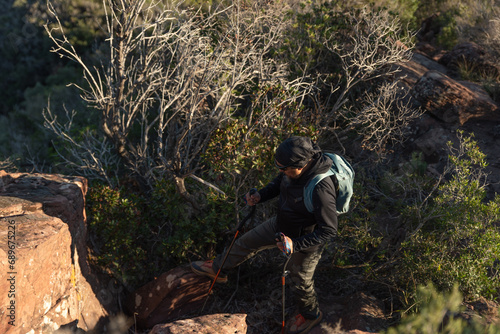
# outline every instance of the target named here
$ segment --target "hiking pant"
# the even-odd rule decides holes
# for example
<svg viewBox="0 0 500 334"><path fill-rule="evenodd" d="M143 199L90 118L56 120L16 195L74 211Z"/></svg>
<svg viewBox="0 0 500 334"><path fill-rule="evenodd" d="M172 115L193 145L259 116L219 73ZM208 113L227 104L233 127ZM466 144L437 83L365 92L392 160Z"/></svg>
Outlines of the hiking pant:
<svg viewBox="0 0 500 334"><path fill-rule="evenodd" d="M320 246L317 250L310 252L301 251L292 253L286 269L289 273L292 283L291 288L298 305L299 312L306 318L315 318L319 313L319 305L314 287L314 283L313 276L317 265L319 261L324 247ZM227 257L223 270L231 269L239 265L259 252L266 249L277 248L275 237L277 230L276 218L271 218L246 233L236 240L230 252ZM213 263L213 269L217 272L224 258L225 253L217 256Z"/></svg>

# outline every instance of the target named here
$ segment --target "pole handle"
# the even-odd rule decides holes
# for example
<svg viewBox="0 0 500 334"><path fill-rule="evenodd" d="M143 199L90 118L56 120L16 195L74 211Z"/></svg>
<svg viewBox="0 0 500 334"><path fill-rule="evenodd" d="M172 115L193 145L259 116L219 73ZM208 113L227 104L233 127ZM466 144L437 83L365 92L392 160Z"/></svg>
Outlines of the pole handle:
<svg viewBox="0 0 500 334"><path fill-rule="evenodd" d="M237 228L237 230L241 232L246 222L252 217L255 212L256 208L256 206L252 206L251 209L250 213L244 218L241 221Z"/></svg>

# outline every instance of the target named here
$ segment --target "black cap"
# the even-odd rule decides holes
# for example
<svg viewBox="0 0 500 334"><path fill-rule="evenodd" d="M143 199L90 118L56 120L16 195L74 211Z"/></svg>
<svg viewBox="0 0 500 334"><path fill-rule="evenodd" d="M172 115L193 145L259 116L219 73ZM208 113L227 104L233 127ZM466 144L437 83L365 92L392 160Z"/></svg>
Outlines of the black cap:
<svg viewBox="0 0 500 334"><path fill-rule="evenodd" d="M275 161L285 167L301 168L305 166L316 154L321 152L319 146L312 142L312 141L309 137L292 136L281 143L277 149L275 155Z"/></svg>

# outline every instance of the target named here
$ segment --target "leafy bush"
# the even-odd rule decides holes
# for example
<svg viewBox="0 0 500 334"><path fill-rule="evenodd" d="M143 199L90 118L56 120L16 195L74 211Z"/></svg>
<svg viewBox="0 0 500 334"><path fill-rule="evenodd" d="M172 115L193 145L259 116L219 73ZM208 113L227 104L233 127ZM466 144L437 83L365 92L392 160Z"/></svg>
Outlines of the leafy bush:
<svg viewBox="0 0 500 334"><path fill-rule="evenodd" d="M475 141L459 132L460 145L450 156L449 180L439 186L431 204L417 229L403 242L401 250L403 255L399 282L406 282L408 291L414 291L415 286L432 282L440 289L449 289L456 283L467 298L473 299L482 296L492 299L498 295L500 283L500 232L494 224L500 217L499 205L500 201L498 195L493 201L485 202L484 176L485 156L479 149Z"/></svg>
<svg viewBox="0 0 500 334"><path fill-rule="evenodd" d="M437 24L441 27L440 31L437 37L437 41L440 46L448 50L452 49L456 45L458 41L458 37L456 18L457 13L453 11L449 11L444 13L439 16L437 20Z"/></svg>
<svg viewBox="0 0 500 334"><path fill-rule="evenodd" d="M387 9L401 20L404 25L408 25L412 30L418 30L421 22L417 19L416 15L418 10L421 10L422 0L399 0L395 1L387 0L377 0L372 2L374 7L385 8Z"/></svg>
<svg viewBox="0 0 500 334"><path fill-rule="evenodd" d="M399 325L390 328L384 333L389 334L427 334L450 333L461 334L472 333L499 333L500 327L498 324L485 324L481 322L476 318L469 322L463 318L460 317L458 313L463 310L462 301L462 296L457 286L455 286L446 293L441 293L431 284L424 286L419 286L416 301L418 312L403 318Z"/></svg>
<svg viewBox="0 0 500 334"><path fill-rule="evenodd" d="M96 264L103 267L125 284L129 285L134 281L141 278L144 269L141 264L145 262L147 258L146 250L138 241L142 236L144 225L141 215L141 206L138 202L138 198L123 191L100 185L91 186L87 198L87 210L89 214L89 221L91 240L93 241L95 256L94 260Z"/></svg>
<svg viewBox="0 0 500 334"><path fill-rule="evenodd" d="M214 254L215 245L218 239L232 222L232 207L218 196L211 194L206 196L207 212L203 214L191 214L189 207L176 191L172 184L165 182L158 182L151 196L139 195L127 188L113 189L106 185L98 184L91 185L87 199L87 210L89 214L90 235L94 248L91 257L92 262L116 278L126 286L133 287L142 284L173 267L189 261L193 257L208 257Z"/></svg>
<svg viewBox="0 0 500 334"><path fill-rule="evenodd" d="M482 297L490 299L498 298L500 283L500 231L498 227L500 216L500 195L487 202L485 195L485 157L471 136L458 132L458 145L454 149L450 143L449 165L440 177L425 173L427 167L420 154L414 153L410 161L402 163L393 171L381 166L357 167L355 200L356 206L350 214L342 217L338 241L342 250L333 255L332 263L337 266L349 265L370 284L380 285L377 292L391 300L394 307L404 312L416 311L417 287L431 283L440 291L448 291L456 284L461 293L470 301ZM391 291L391 296L386 296L387 286Z"/></svg>
<svg viewBox="0 0 500 334"><path fill-rule="evenodd" d="M285 37L284 43L280 51L281 56L289 61L292 73L297 76L313 73L330 73L334 76L340 72L340 63L338 58L330 54L323 45L323 41L328 38L331 34L344 26L344 19L342 15L342 11L338 8L338 4L335 2L327 2L320 5L312 4L308 7L305 3L301 3L299 7L289 11L288 15L288 19L292 20L293 24Z"/></svg>

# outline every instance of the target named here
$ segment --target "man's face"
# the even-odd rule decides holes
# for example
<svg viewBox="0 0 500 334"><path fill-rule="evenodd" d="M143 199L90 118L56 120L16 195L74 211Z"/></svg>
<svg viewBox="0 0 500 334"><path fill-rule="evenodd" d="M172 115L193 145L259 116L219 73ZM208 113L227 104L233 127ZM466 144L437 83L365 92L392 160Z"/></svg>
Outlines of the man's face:
<svg viewBox="0 0 500 334"><path fill-rule="evenodd" d="M305 168L286 167L281 164L278 162L276 162L276 164L279 168L279 171L283 173L288 177L292 179L296 179L299 178L302 173L304 169Z"/></svg>

